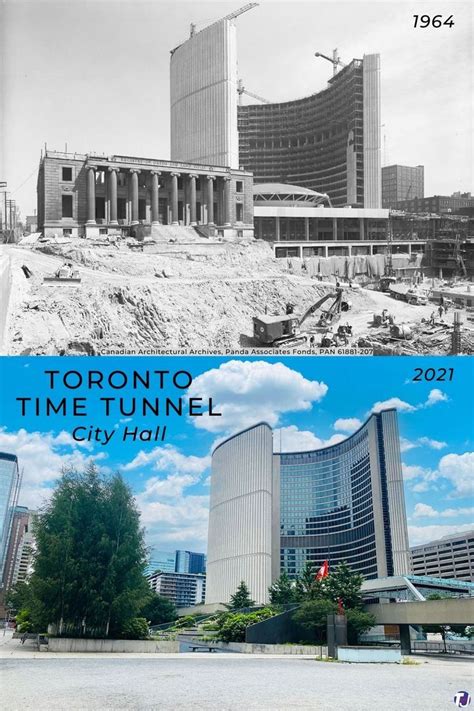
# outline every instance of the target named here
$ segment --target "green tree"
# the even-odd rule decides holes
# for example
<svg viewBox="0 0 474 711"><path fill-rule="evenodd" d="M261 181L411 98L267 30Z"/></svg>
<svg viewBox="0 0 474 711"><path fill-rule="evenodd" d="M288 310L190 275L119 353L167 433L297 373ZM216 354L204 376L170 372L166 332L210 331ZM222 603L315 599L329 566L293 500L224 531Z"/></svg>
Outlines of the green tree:
<svg viewBox="0 0 474 711"><path fill-rule="evenodd" d="M362 575L353 571L345 562L341 562L334 569L321 583L323 590L324 597L336 603L341 599L345 609L361 608L362 604L361 587L364 579Z"/></svg>
<svg viewBox="0 0 474 711"><path fill-rule="evenodd" d="M231 596L230 603L226 605L227 609L232 610L238 610L244 608L252 607L255 605L255 601L252 600L250 596L250 592L244 580L242 580L239 585L235 593Z"/></svg>
<svg viewBox="0 0 474 711"><path fill-rule="evenodd" d="M292 603L297 600L297 591L295 586L285 571L280 576L269 588L269 596L271 604L280 605L284 605Z"/></svg>
<svg viewBox="0 0 474 711"><path fill-rule="evenodd" d="M310 599L305 602L293 613L292 618L296 623L300 624L313 634L314 634L320 645L326 640L327 616L337 611L337 605L329 599Z"/></svg>
<svg viewBox="0 0 474 711"><path fill-rule="evenodd" d="M376 624L376 620L375 616L360 609L355 608L346 610L348 640L349 644L357 644L360 636L361 635L370 629Z"/></svg>
<svg viewBox="0 0 474 711"><path fill-rule="evenodd" d="M316 599L322 597L323 593L322 592L321 582L316 580L315 573L315 567L311 562L307 561L299 576L297 578L295 587L296 595L296 599L299 600Z"/></svg>
<svg viewBox="0 0 474 711"><path fill-rule="evenodd" d="M30 580L32 599L32 616L34 623L45 629L49 622L56 624L60 633L67 624L84 634L92 628L99 629L106 636L120 633L124 624L136 616L151 593L144 575L146 554L139 516L131 491L118 473L106 480L93 465L82 472L71 469L64 472L50 501L38 519L35 532L37 545L34 571Z"/></svg>
<svg viewBox="0 0 474 711"><path fill-rule="evenodd" d="M149 621L150 625L159 625L174 621L177 617L176 607L172 601L153 592L152 595L145 604L140 613L144 617Z"/></svg>
<svg viewBox="0 0 474 711"><path fill-rule="evenodd" d="M447 653L447 646L446 642L448 633L450 632L465 636L469 629L463 625L438 625L434 624L432 625L423 625L423 631L426 633L433 633L440 634L442 639L444 652ZM445 594L436 592L428 595L426 599L429 600L438 600L447 599L449 596Z"/></svg>

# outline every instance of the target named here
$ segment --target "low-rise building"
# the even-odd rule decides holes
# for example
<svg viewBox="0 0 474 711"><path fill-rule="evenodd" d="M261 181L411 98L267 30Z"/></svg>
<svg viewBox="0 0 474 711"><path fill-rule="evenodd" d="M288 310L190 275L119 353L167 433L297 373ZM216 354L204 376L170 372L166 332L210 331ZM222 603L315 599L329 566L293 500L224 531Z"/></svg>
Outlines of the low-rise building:
<svg viewBox="0 0 474 711"><path fill-rule="evenodd" d="M436 195L427 197L408 199L401 200L391 206L395 209L418 213L430 213L441 214L445 213L458 214L462 214L467 208L474 208L474 199L469 192L465 193L456 192L450 196Z"/></svg>
<svg viewBox="0 0 474 711"><path fill-rule="evenodd" d="M412 571L415 576L428 576L442 578L450 578L467 581L474 582L474 529L466 532L446 536L438 540L415 546L410 549Z"/></svg>
<svg viewBox="0 0 474 711"><path fill-rule="evenodd" d="M149 585L156 593L171 600L178 607L188 607L204 603L205 597L205 590L206 576L202 574L198 574L170 572L158 572L148 576Z"/></svg>
<svg viewBox="0 0 474 711"><path fill-rule="evenodd" d="M138 226L148 227L151 234L158 225L178 225L195 227L206 236L221 236L225 238L253 236L252 175L248 171L221 167L118 155L76 154L47 150L40 161L37 185L38 209L38 229L46 236L99 237L113 233L134 236L144 233Z"/></svg>

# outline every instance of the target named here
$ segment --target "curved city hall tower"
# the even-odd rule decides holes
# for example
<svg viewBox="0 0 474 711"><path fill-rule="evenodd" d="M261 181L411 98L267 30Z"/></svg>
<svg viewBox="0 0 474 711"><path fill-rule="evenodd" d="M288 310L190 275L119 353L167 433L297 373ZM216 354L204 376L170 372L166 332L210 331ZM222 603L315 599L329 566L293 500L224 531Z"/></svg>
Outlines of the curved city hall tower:
<svg viewBox="0 0 474 711"><path fill-rule="evenodd" d="M318 192L327 193L335 207L348 205L366 208L381 208L381 139L380 54L364 55L362 60L355 59L329 80L327 88L304 98L280 103L255 104L238 107L238 121L240 165L254 174L255 183L283 183L301 186Z"/></svg>
<svg viewBox="0 0 474 711"><path fill-rule="evenodd" d="M233 19L222 19L192 36L172 52L170 64L171 124L171 160L238 168L237 95L237 68L236 27Z"/></svg>
<svg viewBox="0 0 474 711"><path fill-rule="evenodd" d="M272 456L272 431L268 425L260 424L229 439L217 447L212 458L211 503L209 525L209 558L206 603L228 602L241 580L247 582L252 598L259 602L268 601L268 588L283 569L294 578L309 560L317 567L327 558L331 568L344 560L367 579L410 573L408 540L397 416L396 410L390 409L371 416L359 430L341 443L320 450L276 454Z"/></svg>

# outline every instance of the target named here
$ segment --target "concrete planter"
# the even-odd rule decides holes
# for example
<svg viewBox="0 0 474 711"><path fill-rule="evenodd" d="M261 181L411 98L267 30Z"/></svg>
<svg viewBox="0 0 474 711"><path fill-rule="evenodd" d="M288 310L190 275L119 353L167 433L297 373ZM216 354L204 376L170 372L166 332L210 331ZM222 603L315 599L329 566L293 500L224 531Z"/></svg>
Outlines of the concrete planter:
<svg viewBox="0 0 474 711"><path fill-rule="evenodd" d="M355 663L400 663L402 658L400 648L372 647L350 646L339 646L337 650L337 659L340 661Z"/></svg>
<svg viewBox="0 0 474 711"><path fill-rule="evenodd" d="M290 645L280 644L236 643L213 642L212 645L219 649L249 654L278 654L299 655L320 656L321 652L321 647L312 645L300 645L294 644ZM322 646L322 656L327 656L327 647Z"/></svg>
<svg viewBox="0 0 474 711"><path fill-rule="evenodd" d="M179 650L179 643L174 641L123 640L105 639L63 638L49 638L48 647L48 651L53 652L115 653L177 653Z"/></svg>

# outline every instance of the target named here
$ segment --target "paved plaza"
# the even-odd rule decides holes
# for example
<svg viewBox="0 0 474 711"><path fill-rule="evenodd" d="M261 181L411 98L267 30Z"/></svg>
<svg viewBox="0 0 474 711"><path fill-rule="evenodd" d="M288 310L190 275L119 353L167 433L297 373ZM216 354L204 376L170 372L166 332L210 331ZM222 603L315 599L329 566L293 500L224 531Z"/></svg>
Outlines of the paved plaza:
<svg viewBox="0 0 474 711"><path fill-rule="evenodd" d="M367 711L371 709L419 711L454 711L453 696L459 690L474 691L472 664L469 660L415 657L416 665L379 665L318 662L311 658L283 656L197 653L169 655L93 654L56 654L35 652L33 646L21 648L16 639L0 647L0 679L2 707L9 711L66 710L96 711L141 710L179 711L186 709L228 711L254 709L269 711L301 709Z"/></svg>

